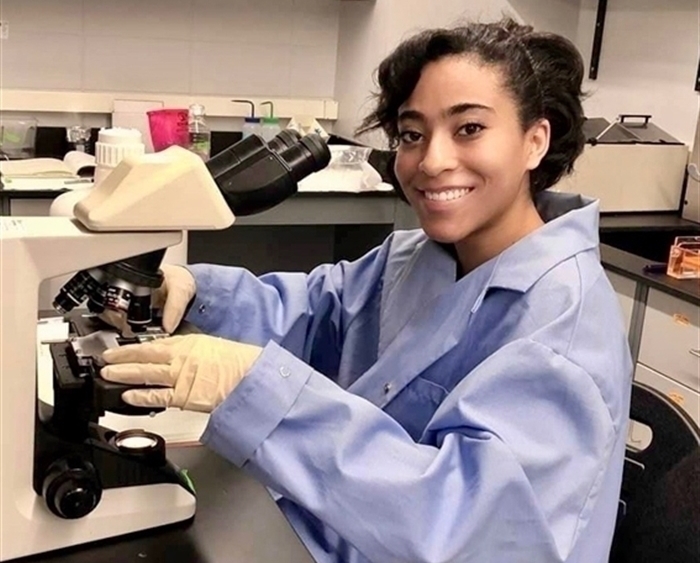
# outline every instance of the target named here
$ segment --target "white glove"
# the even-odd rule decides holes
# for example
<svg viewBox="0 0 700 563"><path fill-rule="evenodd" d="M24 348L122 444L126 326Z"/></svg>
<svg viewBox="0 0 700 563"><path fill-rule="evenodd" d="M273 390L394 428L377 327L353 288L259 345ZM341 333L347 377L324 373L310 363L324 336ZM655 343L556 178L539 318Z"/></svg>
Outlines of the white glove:
<svg viewBox="0 0 700 563"><path fill-rule="evenodd" d="M103 358L108 365L102 368L101 377L109 381L132 385L147 385L166 388L129 390L123 393L122 399L133 406L154 407L177 407L187 411L210 412L225 400L247 373L263 351L260 347L200 334L166 338L141 344L128 345L104 351Z"/></svg>
<svg viewBox="0 0 700 563"><path fill-rule="evenodd" d="M184 317L188 305L196 293L196 285L194 277L185 267L165 264L161 266L164 277L163 282L160 287L153 292L151 302L153 308L162 308L162 323L164 331L168 333L174 332ZM133 335L126 321L126 313L107 309L99 315L102 320L118 329L123 334L128 336Z"/></svg>

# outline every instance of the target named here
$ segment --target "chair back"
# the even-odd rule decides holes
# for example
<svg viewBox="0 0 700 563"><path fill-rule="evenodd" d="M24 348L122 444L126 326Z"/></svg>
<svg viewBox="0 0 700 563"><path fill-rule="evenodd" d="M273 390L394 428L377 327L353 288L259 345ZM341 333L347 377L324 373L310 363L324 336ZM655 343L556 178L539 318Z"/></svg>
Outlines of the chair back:
<svg viewBox="0 0 700 563"><path fill-rule="evenodd" d="M627 446L617 524L609 563L686 563L691 552L700 559L700 537L698 533L700 498L700 429L682 408L654 388L635 382L632 390L630 420L647 425L652 431L651 443L643 450ZM688 497L679 500L679 495Z"/></svg>

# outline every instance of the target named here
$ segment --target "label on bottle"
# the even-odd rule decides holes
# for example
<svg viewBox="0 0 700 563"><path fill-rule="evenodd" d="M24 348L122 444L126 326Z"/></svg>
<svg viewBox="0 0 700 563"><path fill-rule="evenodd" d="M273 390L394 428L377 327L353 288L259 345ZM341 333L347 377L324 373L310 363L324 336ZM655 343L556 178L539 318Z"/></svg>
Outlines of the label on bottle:
<svg viewBox="0 0 700 563"><path fill-rule="evenodd" d="M200 156L205 162L209 159L211 147L211 138L208 133L190 132L189 137L189 150Z"/></svg>

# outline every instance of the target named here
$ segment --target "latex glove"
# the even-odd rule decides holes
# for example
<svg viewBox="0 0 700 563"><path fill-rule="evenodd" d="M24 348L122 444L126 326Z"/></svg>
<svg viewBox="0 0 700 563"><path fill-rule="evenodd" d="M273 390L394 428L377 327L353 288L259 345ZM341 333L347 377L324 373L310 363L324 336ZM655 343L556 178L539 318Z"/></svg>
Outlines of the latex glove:
<svg viewBox="0 0 700 563"><path fill-rule="evenodd" d="M114 382L132 385L144 385L161 386L165 388L129 390L123 393L123 400L133 406L154 407L177 407L187 411L210 412L226 399L248 372L263 350L259 347L201 334L194 334L166 338L141 344L128 345L104 351L103 358L107 364L101 371L102 378Z"/></svg>
<svg viewBox="0 0 700 563"><path fill-rule="evenodd" d="M162 309L162 323L164 331L168 333L174 332L182 320L189 304L196 292L196 283L192 274L183 266L164 264L160 267L164 275L163 284L152 293L152 308ZM133 335L126 321L126 313L107 309L98 317L118 329L121 333L127 336Z"/></svg>

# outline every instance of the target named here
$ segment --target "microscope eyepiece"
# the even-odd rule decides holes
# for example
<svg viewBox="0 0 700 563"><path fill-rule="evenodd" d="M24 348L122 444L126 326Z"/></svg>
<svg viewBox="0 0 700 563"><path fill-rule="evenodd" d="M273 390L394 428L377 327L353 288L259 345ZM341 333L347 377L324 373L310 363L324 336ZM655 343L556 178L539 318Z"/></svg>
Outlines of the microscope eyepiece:
<svg viewBox="0 0 700 563"><path fill-rule="evenodd" d="M297 132L283 131L268 145L259 137L253 134L207 162L208 168L227 203L236 216L244 216L262 212L273 207L297 192L297 183L307 176L324 168L330 161L330 152L324 140L316 133L301 137ZM275 152L272 147L282 149Z"/></svg>
<svg viewBox="0 0 700 563"><path fill-rule="evenodd" d="M295 130L285 129L280 132L272 139L268 143L268 147L278 154L288 148L293 146L301 140L302 136Z"/></svg>
<svg viewBox="0 0 700 563"><path fill-rule="evenodd" d="M307 176L326 167L330 160L330 153L327 146L320 136L314 134L310 134L300 139L298 143L288 148L280 153L280 157L289 165L291 174L295 182L299 182Z"/></svg>

